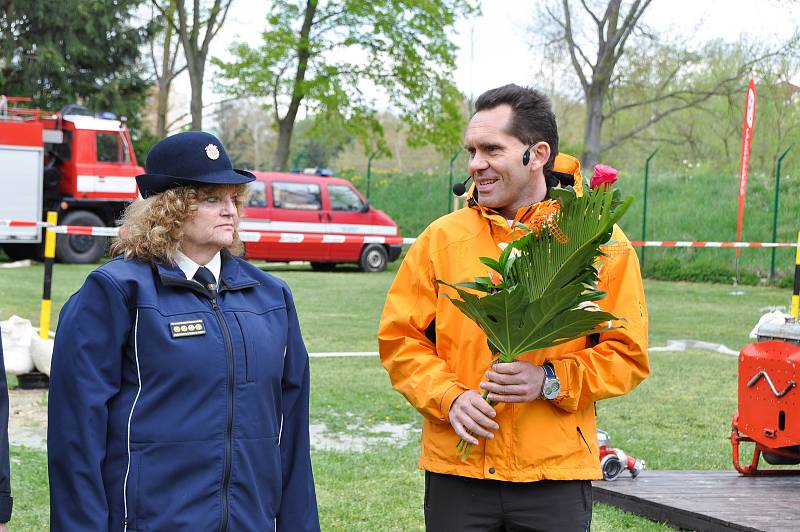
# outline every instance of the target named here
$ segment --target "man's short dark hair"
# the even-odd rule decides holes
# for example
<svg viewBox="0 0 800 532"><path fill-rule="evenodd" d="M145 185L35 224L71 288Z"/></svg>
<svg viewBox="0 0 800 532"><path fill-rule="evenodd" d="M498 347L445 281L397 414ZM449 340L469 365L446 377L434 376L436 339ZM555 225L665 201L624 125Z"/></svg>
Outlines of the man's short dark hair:
<svg viewBox="0 0 800 532"><path fill-rule="evenodd" d="M490 110L502 105L509 105L512 110L512 117L506 132L527 145L545 141L550 147L550 156L544 168L547 176L552 170L554 161L559 149L559 139L555 115L549 98L543 94L534 89L522 87L514 84L509 84L504 86L487 91L480 95L475 103L475 112Z"/></svg>

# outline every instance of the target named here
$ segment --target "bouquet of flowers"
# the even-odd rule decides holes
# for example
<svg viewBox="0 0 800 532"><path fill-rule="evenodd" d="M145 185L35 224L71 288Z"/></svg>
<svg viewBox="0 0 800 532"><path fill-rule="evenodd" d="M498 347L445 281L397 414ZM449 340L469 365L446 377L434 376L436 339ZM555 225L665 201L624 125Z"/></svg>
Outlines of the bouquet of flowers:
<svg viewBox="0 0 800 532"><path fill-rule="evenodd" d="M548 348L585 336L612 328L610 322L618 319L614 315L600 310L595 303L606 295L597 289L600 258L604 257L601 247L609 243L614 225L629 207L633 200L631 196L621 202L619 192L606 185L592 188L579 197L571 187L550 190L551 196L560 204L557 212L540 227L530 228L518 223L524 235L510 242L498 259L481 256L480 261L492 270L488 276L478 277L472 282L450 284L441 280L435 281L453 288L461 299L450 299L459 310L478 324L487 336L489 348L494 355L492 362L512 362L526 352ZM472 446L462 439L456 447L465 462Z"/></svg>

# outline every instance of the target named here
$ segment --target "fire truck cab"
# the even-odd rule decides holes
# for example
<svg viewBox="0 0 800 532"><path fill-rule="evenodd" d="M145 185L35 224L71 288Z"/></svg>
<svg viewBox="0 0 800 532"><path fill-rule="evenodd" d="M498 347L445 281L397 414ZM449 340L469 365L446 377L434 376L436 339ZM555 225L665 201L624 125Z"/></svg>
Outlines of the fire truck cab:
<svg viewBox="0 0 800 532"><path fill-rule="evenodd" d="M67 106L59 113L48 115L37 109L9 107L9 103L30 100L23 98L8 98L4 106L0 100L0 185L4 193L0 196L0 219L31 221L41 220L47 211L58 211L60 225L114 226L125 206L139 195L134 176L144 172L136 160L129 133L124 121L108 113L94 114L77 105ZM94 263L104 255L107 238L78 235L58 235L55 256L64 263ZM41 255L42 232L38 229L0 227L0 242L11 259L33 258Z"/></svg>

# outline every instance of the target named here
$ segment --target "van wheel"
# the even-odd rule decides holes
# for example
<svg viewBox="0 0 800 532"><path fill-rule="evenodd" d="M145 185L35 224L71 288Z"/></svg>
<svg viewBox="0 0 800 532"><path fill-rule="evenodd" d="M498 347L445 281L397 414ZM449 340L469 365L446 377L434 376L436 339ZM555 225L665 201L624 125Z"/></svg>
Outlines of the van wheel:
<svg viewBox="0 0 800 532"><path fill-rule="evenodd" d="M313 271L325 272L329 272L334 270L337 264L333 262L311 262L311 267Z"/></svg>
<svg viewBox="0 0 800 532"><path fill-rule="evenodd" d="M56 244L56 256L61 262L82 264L98 262L106 252L107 237L99 237L83 235L68 235L58 234ZM71 211L58 223L62 225L95 226L104 227L105 223L95 214L88 211Z"/></svg>
<svg viewBox="0 0 800 532"><path fill-rule="evenodd" d="M370 244L363 248L359 262L359 269L363 272L381 272L385 270L388 262L388 255L385 248L379 244Z"/></svg>

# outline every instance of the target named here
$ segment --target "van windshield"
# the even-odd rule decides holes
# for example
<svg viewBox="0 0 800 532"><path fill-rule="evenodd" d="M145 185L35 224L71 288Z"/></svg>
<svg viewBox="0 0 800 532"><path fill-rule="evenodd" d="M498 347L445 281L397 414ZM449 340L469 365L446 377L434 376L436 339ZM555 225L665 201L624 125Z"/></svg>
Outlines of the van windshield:
<svg viewBox="0 0 800 532"><path fill-rule="evenodd" d="M362 212L364 206L359 196L349 187L345 185L337 185L329 184L328 189L330 197L331 209L335 211Z"/></svg>

